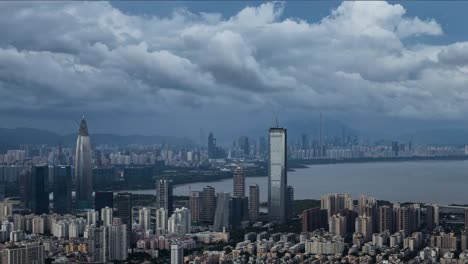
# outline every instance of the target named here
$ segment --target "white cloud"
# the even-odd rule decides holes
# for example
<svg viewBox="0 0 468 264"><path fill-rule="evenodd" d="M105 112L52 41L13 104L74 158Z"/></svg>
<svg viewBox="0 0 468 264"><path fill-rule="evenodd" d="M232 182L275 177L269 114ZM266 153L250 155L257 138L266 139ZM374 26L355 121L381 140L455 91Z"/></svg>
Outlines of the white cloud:
<svg viewBox="0 0 468 264"><path fill-rule="evenodd" d="M424 43L408 46L404 40L424 35L435 36L443 34L441 26L434 20L425 20L407 16L403 6L380 1L374 2L345 1L317 24L282 16L287 4L267 2L257 7L247 7L232 17L206 13L195 14L183 9L177 10L168 18L126 15L105 2L0 3L0 94L2 102L0 109L52 109L75 110L84 107L95 110L130 109L135 112L164 112L195 107L232 110L283 107L308 111L319 108L347 112L377 112L383 115L405 116L422 118L443 117L460 117L467 113L465 88L468 81L465 67L468 62L465 42L444 46L432 46Z"/></svg>

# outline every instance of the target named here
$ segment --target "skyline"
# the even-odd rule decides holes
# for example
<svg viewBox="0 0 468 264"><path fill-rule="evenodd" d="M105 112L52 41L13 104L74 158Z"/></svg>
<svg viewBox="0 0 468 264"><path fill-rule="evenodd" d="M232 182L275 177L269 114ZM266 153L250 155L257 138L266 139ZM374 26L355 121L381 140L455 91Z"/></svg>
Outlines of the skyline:
<svg viewBox="0 0 468 264"><path fill-rule="evenodd" d="M0 57L5 64L0 71L0 91L3 96L0 120L5 127L32 127L67 133L75 130L74 118L85 114L97 133L116 131L126 134L176 135L198 138L198 127L206 127L218 134L254 134L273 123L272 112L282 112L281 119L290 122L314 121L319 112L323 111L327 120L337 120L354 129L365 127L364 133L372 134L440 128L467 129L464 85L466 61L464 57L467 37L459 25L464 19L459 12L466 3L452 2L445 5L425 2L412 3L400 2L263 3L237 2L224 7L206 3L137 3L131 7L126 3L91 2L49 3L4 3L0 31L4 37L0 42ZM373 16L362 16L374 9L379 11ZM12 28L20 28L29 34L18 34ZM40 25L50 25L46 35ZM168 27L173 30L168 34L163 30Z"/></svg>

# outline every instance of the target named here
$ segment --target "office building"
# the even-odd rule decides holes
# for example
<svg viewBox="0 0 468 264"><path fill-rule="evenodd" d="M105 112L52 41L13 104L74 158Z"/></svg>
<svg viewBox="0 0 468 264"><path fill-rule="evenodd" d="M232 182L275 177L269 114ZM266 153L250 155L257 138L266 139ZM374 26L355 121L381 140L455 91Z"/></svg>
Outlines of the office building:
<svg viewBox="0 0 468 264"><path fill-rule="evenodd" d="M229 221L230 217L229 214L230 194L228 193L218 193L217 196L216 203L215 218L214 216L213 230L218 232L223 230L224 228L228 229L230 225Z"/></svg>
<svg viewBox="0 0 468 264"><path fill-rule="evenodd" d="M249 216L248 209L248 198L246 197L232 197L230 203L230 224L233 228L237 228L241 227L242 222L247 221Z"/></svg>
<svg viewBox="0 0 468 264"><path fill-rule="evenodd" d="M102 208L109 207L109 208L113 208L114 207L113 196L113 192L109 191L96 191L95 194L94 203L94 207L96 211L100 212Z"/></svg>
<svg viewBox="0 0 468 264"><path fill-rule="evenodd" d="M434 205L430 205L426 206L426 225L428 230L431 231L437 226L439 225L439 206L436 204L432 204Z"/></svg>
<svg viewBox="0 0 468 264"><path fill-rule="evenodd" d="M173 185L171 180L165 179L158 179L156 183L156 207L159 208L163 208L167 210L170 216L173 212Z"/></svg>
<svg viewBox="0 0 468 264"><path fill-rule="evenodd" d="M292 186L288 186L287 189L287 196L286 211L288 219L290 219L294 218L294 189Z"/></svg>
<svg viewBox="0 0 468 264"><path fill-rule="evenodd" d="M233 174L233 197L245 197L245 173L244 169L240 166L238 166L234 169Z"/></svg>
<svg viewBox="0 0 468 264"><path fill-rule="evenodd" d="M255 185L250 185L249 188L249 217L251 221L258 221L259 219L260 213L260 191L259 187L256 183Z"/></svg>
<svg viewBox="0 0 468 264"><path fill-rule="evenodd" d="M171 264L182 264L184 263L183 254L183 247L177 244L172 244L171 247Z"/></svg>
<svg viewBox="0 0 468 264"><path fill-rule="evenodd" d="M126 192L122 193L118 193L115 200L117 212L116 211L116 215L122 222L122 223L126 225L127 229L127 241L131 242L130 241L131 230L132 220L132 202L131 193L127 193Z"/></svg>
<svg viewBox="0 0 468 264"><path fill-rule="evenodd" d="M31 189L31 212L37 215L48 214L49 212L49 199L48 184L49 166L35 166L32 170L32 183L30 187Z"/></svg>
<svg viewBox="0 0 468 264"><path fill-rule="evenodd" d="M83 116L80 124L76 147L75 166L76 195L78 208L89 208L93 205L91 204L93 191L92 186L92 166L91 147L87 124Z"/></svg>
<svg viewBox="0 0 468 264"><path fill-rule="evenodd" d="M189 198L191 217L192 222L200 222L201 216L201 192L196 191L192 191L190 194L190 198Z"/></svg>
<svg viewBox="0 0 468 264"><path fill-rule="evenodd" d="M71 213L72 207L72 174L70 166L63 166L59 165L53 167L53 212L60 214L67 214Z"/></svg>
<svg viewBox="0 0 468 264"><path fill-rule="evenodd" d="M269 220L274 222L285 223L287 219L287 214L286 210L287 202L287 129L277 127L269 129L269 149L268 172L268 210Z"/></svg>
<svg viewBox="0 0 468 264"><path fill-rule="evenodd" d="M215 190L212 186L207 186L203 189L202 193L201 206L202 211L201 216L201 221L205 224L212 224L214 220L215 211L216 207Z"/></svg>
<svg viewBox="0 0 468 264"><path fill-rule="evenodd" d="M107 207L101 209L101 217L102 223L104 226L108 226L112 224L113 220L113 208Z"/></svg>

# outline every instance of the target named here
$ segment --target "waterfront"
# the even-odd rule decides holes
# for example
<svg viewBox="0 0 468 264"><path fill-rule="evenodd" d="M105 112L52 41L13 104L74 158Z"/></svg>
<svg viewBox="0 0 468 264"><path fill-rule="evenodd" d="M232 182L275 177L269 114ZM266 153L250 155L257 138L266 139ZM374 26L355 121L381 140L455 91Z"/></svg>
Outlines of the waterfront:
<svg viewBox="0 0 468 264"><path fill-rule="evenodd" d="M379 162L352 164L333 164L315 165L293 171L288 172L288 184L294 187L295 199L319 199L323 194L337 192L348 192L356 198L359 194L371 195L381 200L397 201L402 202L411 201L416 202L437 203L445 205L454 203L461 204L468 204L468 161L411 161L407 162ZM215 188L217 192L232 192L232 179L226 179L215 182L202 182L180 185L174 188L174 195L188 195L189 191L201 190L205 186L209 185ZM261 201L267 201L267 177L247 177L246 186L254 183L259 184L261 191ZM154 190L131 190L132 193L154 194Z"/></svg>

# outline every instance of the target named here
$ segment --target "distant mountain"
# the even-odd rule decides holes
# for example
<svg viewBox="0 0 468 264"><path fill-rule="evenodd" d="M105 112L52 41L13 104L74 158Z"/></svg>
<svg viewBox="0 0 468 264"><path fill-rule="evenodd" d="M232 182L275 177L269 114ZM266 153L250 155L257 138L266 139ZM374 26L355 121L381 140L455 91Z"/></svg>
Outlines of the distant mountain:
<svg viewBox="0 0 468 264"><path fill-rule="evenodd" d="M73 133L65 135L61 135L50 131L31 128L16 128L12 129L4 128L0 128L0 149L7 149L16 148L23 144L34 144L57 145L61 142L65 146L73 146L76 142L77 133ZM183 145L189 145L194 143L189 139L170 136L155 136L133 135L123 135L100 133L90 135L92 143L96 145L105 144L113 145L114 144L118 145L139 144L160 144Z"/></svg>

